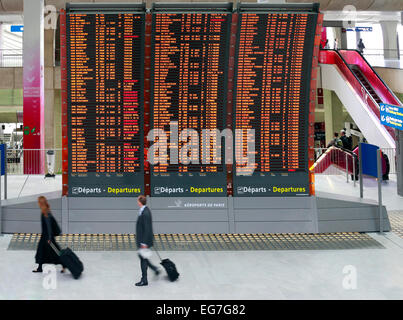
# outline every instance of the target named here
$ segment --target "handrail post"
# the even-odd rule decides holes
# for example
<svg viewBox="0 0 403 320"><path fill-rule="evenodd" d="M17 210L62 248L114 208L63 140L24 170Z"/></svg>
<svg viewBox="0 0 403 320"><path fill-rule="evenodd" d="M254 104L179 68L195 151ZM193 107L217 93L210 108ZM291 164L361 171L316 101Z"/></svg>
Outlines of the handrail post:
<svg viewBox="0 0 403 320"><path fill-rule="evenodd" d="M5 165L4 182L4 198L6 201L7 197L7 174L8 168L7 151L7 145L6 143L4 149L5 155L4 159L5 161Z"/></svg>
<svg viewBox="0 0 403 320"><path fill-rule="evenodd" d="M381 154L381 150L379 149L377 149L377 166L378 186L378 198L379 218L379 231L382 235L383 231L383 223L382 204L382 190L381 192L382 185L381 187L382 179L382 169Z"/></svg>
<svg viewBox="0 0 403 320"><path fill-rule="evenodd" d="M363 182L362 165L362 150L361 143L359 143L359 170L360 188L360 198L363 198Z"/></svg>
<svg viewBox="0 0 403 320"><path fill-rule="evenodd" d="M353 185L355 188L356 184L356 180L355 165L355 158L353 153L352 157L352 161L353 169L352 167L353 177Z"/></svg>
<svg viewBox="0 0 403 320"><path fill-rule="evenodd" d="M346 172L347 184L349 181L348 175L349 177L348 168L348 155L346 152L345 156L346 166Z"/></svg>
<svg viewBox="0 0 403 320"><path fill-rule="evenodd" d="M1 171L2 161L1 152L0 154L0 236L2 236L2 207L1 190Z"/></svg>

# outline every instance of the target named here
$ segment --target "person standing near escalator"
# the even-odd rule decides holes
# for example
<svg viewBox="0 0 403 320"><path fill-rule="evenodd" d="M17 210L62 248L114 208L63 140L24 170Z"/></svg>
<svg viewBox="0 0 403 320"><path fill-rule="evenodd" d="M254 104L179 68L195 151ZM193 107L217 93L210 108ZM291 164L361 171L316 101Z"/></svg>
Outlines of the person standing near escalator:
<svg viewBox="0 0 403 320"><path fill-rule="evenodd" d="M330 146L343 147L343 144L340 138L339 139L339 135L336 131L334 134L334 137L327 146L327 148L332 147Z"/></svg>
<svg viewBox="0 0 403 320"><path fill-rule="evenodd" d="M363 42L362 38L361 37L357 45L358 51L362 54L363 54L365 47L364 43Z"/></svg>
<svg viewBox="0 0 403 320"><path fill-rule="evenodd" d="M335 50L339 50L338 40L336 37L334 40L333 49Z"/></svg>
<svg viewBox="0 0 403 320"><path fill-rule="evenodd" d="M352 148L352 138L347 136L345 130L342 130L340 139L342 143L342 145L344 149L351 150Z"/></svg>

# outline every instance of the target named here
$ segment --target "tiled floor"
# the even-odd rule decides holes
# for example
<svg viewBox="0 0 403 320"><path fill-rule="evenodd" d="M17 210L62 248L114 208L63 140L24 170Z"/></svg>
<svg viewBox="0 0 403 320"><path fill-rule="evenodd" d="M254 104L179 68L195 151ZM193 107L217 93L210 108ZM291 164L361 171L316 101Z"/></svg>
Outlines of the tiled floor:
<svg viewBox="0 0 403 320"><path fill-rule="evenodd" d="M157 250L164 251L225 251L278 250L329 250L352 249L369 249L384 248L381 244L368 235L363 233L334 233L330 234L155 234L154 246ZM137 251L135 235L131 234L66 234L60 236L56 239L61 247L69 247L75 251ZM40 238L40 234L14 234L10 242L8 250L35 250Z"/></svg>
<svg viewBox="0 0 403 320"><path fill-rule="evenodd" d="M392 231L397 235L402 238L403 238L403 210L401 211L389 211L388 213L392 228Z"/></svg>
<svg viewBox="0 0 403 320"><path fill-rule="evenodd" d="M330 193L359 197L360 195L359 183L357 182L355 188L351 179L347 184L345 175L315 175L315 190ZM397 195L396 175L390 175L390 180L382 182L382 200L388 211L391 210L403 210L403 197ZM378 186L376 180L371 178L364 178L364 198L376 201L378 201Z"/></svg>
<svg viewBox="0 0 403 320"><path fill-rule="evenodd" d="M148 287L137 288L133 284L140 279L140 269L137 254L132 251L76 252L86 267L81 279L75 281L69 273L34 274L30 271L35 267L34 260L35 251L19 251L7 250L11 236L0 237L0 299L202 299L369 299L403 299L403 278L401 270L403 263L403 240L392 233L382 235L372 234L375 239L383 245L385 249L331 250L278 250L240 251L161 251L162 258L169 258L175 262L180 273L180 279L172 284L163 275L156 279L150 274ZM45 289L50 277L56 281L56 289ZM346 287L345 282L356 278L356 287ZM155 255L151 260L157 263Z"/></svg>
<svg viewBox="0 0 403 320"><path fill-rule="evenodd" d="M11 239L10 235L0 236L0 299L403 299L403 277L401 272L403 263L403 242L398 229L391 233L370 235L385 248L325 250L287 250L283 248L275 250L201 251L162 251L162 257L172 259L176 264L181 275L178 282L171 283L162 277L155 279L150 275L148 287L138 288L133 285L140 277L139 262L135 251L77 251L85 266L85 270L81 279L73 280L70 274L55 274L57 285L56 289L45 289L44 285L53 274L35 274L30 271L35 267L33 250L7 250ZM32 176L27 180L23 177L13 177L14 187L9 186L9 198L25 195L36 194L38 189L44 192L61 190L60 176L53 180ZM322 176L318 175L315 182L316 190L354 196L359 196L359 187L345 181L343 176ZM403 209L403 198L396 195L396 181L392 175L390 182L383 183L383 202L391 213L391 223L400 223L401 216L394 212ZM377 186L375 180L365 179L364 198L377 200ZM346 278L356 275L356 288L350 289L344 286ZM152 260L157 263L155 255Z"/></svg>

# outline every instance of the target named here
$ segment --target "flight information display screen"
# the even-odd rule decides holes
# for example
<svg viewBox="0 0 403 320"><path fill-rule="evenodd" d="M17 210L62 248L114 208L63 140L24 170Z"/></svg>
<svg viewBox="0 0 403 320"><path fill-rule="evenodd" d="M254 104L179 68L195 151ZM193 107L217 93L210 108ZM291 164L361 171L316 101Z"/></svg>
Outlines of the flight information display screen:
<svg viewBox="0 0 403 320"><path fill-rule="evenodd" d="M308 158L308 130L309 94L312 54L317 14L287 13L244 13L239 16L236 55L236 84L234 97L235 105L235 114L234 123L235 129L243 129L243 139L239 140L235 151L237 157L249 155L254 161L235 164L234 187L234 196L276 196L309 195ZM255 149L249 150L247 144L253 141ZM254 134L246 134L248 129L254 130Z"/></svg>
<svg viewBox="0 0 403 320"><path fill-rule="evenodd" d="M68 98L69 174L69 196L134 196L144 192L143 159L143 94L144 52L144 13L68 13L66 18L67 26L67 64Z"/></svg>
<svg viewBox="0 0 403 320"><path fill-rule="evenodd" d="M225 126L225 114L227 90L227 79L229 36L231 13L172 13L153 13L152 52L152 72L153 76L151 88L152 129L162 129L167 138L167 149L160 148L155 154L160 161L151 168L151 194L158 196L226 196L226 184L225 165L223 165L221 139L213 135L203 135L203 130L223 130Z"/></svg>

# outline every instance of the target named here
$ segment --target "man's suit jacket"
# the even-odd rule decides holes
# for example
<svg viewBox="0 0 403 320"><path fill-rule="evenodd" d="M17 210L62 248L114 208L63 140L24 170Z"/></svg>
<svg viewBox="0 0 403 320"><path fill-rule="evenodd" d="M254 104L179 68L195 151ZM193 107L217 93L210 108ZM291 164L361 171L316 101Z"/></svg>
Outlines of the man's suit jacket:
<svg viewBox="0 0 403 320"><path fill-rule="evenodd" d="M145 244L149 247L153 247L153 238L154 238L152 226L152 218L150 209L146 206L143 210L140 216L138 217L136 225L136 243L139 248L141 244Z"/></svg>

